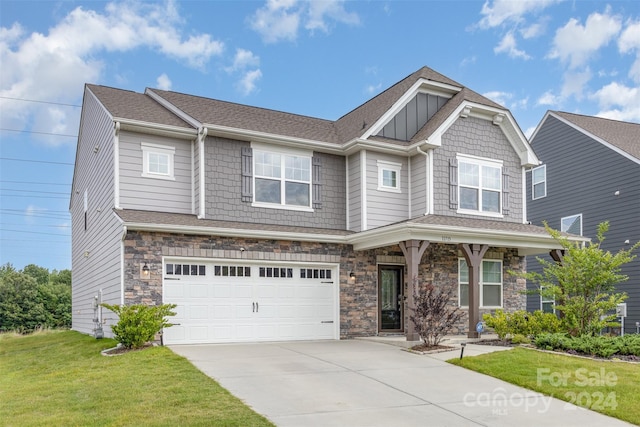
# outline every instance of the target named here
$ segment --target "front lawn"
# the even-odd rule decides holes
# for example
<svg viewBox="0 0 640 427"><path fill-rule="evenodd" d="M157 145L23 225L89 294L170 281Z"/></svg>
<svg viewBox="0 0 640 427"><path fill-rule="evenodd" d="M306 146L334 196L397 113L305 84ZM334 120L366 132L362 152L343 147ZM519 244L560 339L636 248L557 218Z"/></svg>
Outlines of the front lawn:
<svg viewBox="0 0 640 427"><path fill-rule="evenodd" d="M211 379L199 371L184 358L175 354L165 347L155 347L118 356L106 357L100 354L101 350L115 346L115 341L108 339L100 340L72 331L48 331L26 336L0 333L0 418L2 426L110 426L114 425L123 426L273 426L268 420L254 412Z"/></svg>
<svg viewBox="0 0 640 427"><path fill-rule="evenodd" d="M509 351L501 351L473 357L466 357L462 359L452 359L447 362L501 379L510 383L570 402L616 418L640 425L640 406L637 401L640 394L640 364L594 360L547 353L525 348L516 348Z"/></svg>

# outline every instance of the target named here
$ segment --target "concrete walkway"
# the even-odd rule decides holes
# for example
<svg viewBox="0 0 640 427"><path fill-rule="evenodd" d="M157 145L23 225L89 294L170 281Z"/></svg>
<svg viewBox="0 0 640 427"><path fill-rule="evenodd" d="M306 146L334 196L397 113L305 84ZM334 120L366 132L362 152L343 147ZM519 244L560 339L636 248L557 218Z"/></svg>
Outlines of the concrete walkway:
<svg viewBox="0 0 640 427"><path fill-rule="evenodd" d="M625 426L629 424L507 383L443 362L460 356L460 349L431 355L420 355L408 352L398 346L363 340L345 340L252 344L184 345L170 347L173 351L189 359L193 364L251 407L279 426L565 426ZM505 349L471 344L466 345L464 356Z"/></svg>

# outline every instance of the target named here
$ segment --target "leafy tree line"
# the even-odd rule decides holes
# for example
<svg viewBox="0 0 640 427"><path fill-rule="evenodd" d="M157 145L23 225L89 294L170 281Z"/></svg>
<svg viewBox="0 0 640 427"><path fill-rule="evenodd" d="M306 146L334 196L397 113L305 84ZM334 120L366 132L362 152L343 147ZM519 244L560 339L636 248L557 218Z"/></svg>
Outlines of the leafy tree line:
<svg viewBox="0 0 640 427"><path fill-rule="evenodd" d="M32 264L26 266L21 270L17 270L8 262L7 264L0 266L0 332L10 331L29 332L41 327L50 328L69 328L71 324L71 270L50 271L45 268Z"/></svg>

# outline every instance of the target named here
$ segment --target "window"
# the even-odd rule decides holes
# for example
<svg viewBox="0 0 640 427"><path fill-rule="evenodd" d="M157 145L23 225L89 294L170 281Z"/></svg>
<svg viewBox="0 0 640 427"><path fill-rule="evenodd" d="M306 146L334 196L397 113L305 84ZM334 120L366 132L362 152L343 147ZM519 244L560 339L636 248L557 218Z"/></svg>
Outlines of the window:
<svg viewBox="0 0 640 427"><path fill-rule="evenodd" d="M206 265L188 264L179 264L167 263L165 266L165 275L177 275L206 276Z"/></svg>
<svg viewBox="0 0 640 427"><path fill-rule="evenodd" d="M143 154L143 171L142 176L149 178L167 179L172 180L174 179L174 160L175 148L161 145L146 143L142 142L141 147Z"/></svg>
<svg viewBox="0 0 640 427"><path fill-rule="evenodd" d="M292 207L307 208L311 209L311 156L254 150L254 173L255 203Z"/></svg>
<svg viewBox="0 0 640 427"><path fill-rule="evenodd" d="M541 310L545 313L555 313L555 299L552 297L546 297L541 294L540 296L541 300ZM541 288L541 290L543 289L545 288Z"/></svg>
<svg viewBox="0 0 640 427"><path fill-rule="evenodd" d="M582 236L582 214L579 214L561 218L561 232L565 232Z"/></svg>
<svg viewBox="0 0 640 427"><path fill-rule="evenodd" d="M293 268L271 267L259 267L259 277L278 278L293 278Z"/></svg>
<svg viewBox="0 0 640 427"><path fill-rule="evenodd" d="M483 260L480 269L480 293L479 297L480 301L480 307L502 307L502 262L498 260ZM469 274L466 260L460 258L459 263L459 305L463 307L468 307L469 301Z"/></svg>
<svg viewBox="0 0 640 427"><path fill-rule="evenodd" d="M300 268L300 278L305 279L331 279L331 270L327 269L310 269Z"/></svg>
<svg viewBox="0 0 640 427"><path fill-rule="evenodd" d="M473 158L462 157L458 156L458 171L459 211L473 211L473 213L480 212L492 215L501 215L502 184L502 165L498 162Z"/></svg>
<svg viewBox="0 0 640 427"><path fill-rule="evenodd" d="M240 266L214 265L214 276L233 277L251 277L251 267L247 266Z"/></svg>
<svg viewBox="0 0 640 427"><path fill-rule="evenodd" d="M394 192L400 192L400 175L402 164L377 160L378 174L378 190Z"/></svg>
<svg viewBox="0 0 640 427"><path fill-rule="evenodd" d="M546 164L541 166L537 167L532 170L532 198L533 200L541 198L546 197Z"/></svg>

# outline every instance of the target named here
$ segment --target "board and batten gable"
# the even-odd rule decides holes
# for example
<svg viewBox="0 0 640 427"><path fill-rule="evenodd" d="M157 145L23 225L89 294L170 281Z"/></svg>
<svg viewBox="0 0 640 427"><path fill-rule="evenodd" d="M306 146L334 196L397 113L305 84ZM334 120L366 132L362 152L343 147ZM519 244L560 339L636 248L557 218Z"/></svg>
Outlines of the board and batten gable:
<svg viewBox="0 0 640 427"><path fill-rule="evenodd" d="M127 209L145 210L189 214L193 213L192 193L193 175L192 141L176 139L160 136L121 131L119 140L120 146L119 168L120 172L120 207ZM174 170L174 179L162 179L143 176L143 155L142 144L152 144L156 146L175 149L173 166Z"/></svg>
<svg viewBox="0 0 640 427"><path fill-rule="evenodd" d="M320 159L321 169L321 207L310 212L280 208L272 208L253 206L251 202L242 200L242 148L251 147L250 143L226 138L207 136L205 143L205 214L208 219L255 223L336 229L346 229L346 216L345 157L337 155L315 152L312 157Z"/></svg>
<svg viewBox="0 0 640 427"><path fill-rule="evenodd" d="M625 240L634 243L640 240L640 161L636 162L620 154L584 133L552 116L548 116L531 141L532 146L540 160L546 165L546 196L532 201L531 173L527 173L527 201L528 219L535 225L542 225L544 220L554 229L561 230L561 218L582 213L582 235L595 239L599 222L608 221L610 226L601 248L614 253L627 246ZM640 320L640 257L622 268L622 273L629 276L629 280L616 288L630 295L627 303L629 316ZM534 257L527 257L528 271L542 272L541 266ZM527 309L532 310L540 309L540 297L533 295L528 298ZM635 324L626 324L626 333L635 332ZM528 282L528 286L531 290L535 286Z"/></svg>
<svg viewBox="0 0 640 427"><path fill-rule="evenodd" d="M92 333L94 329L94 297L102 295L102 302L113 304L121 304L121 244L122 226L113 211L114 205L114 140L115 136L114 123L111 117L89 89L85 89L75 166L70 208L72 219L72 329L85 333ZM103 314L107 317L111 313L103 308ZM85 227L85 193L86 195L86 230ZM111 330L104 330L108 335Z"/></svg>
<svg viewBox="0 0 640 427"><path fill-rule="evenodd" d="M408 219L409 211L408 159L405 157L394 156L373 151L367 151L366 162L366 174L367 228L371 229ZM398 192L380 189L379 170L384 167L389 168L400 167L400 172L397 177L399 188Z"/></svg>
<svg viewBox="0 0 640 427"><path fill-rule="evenodd" d="M433 150L433 168L434 214L448 216L471 217L477 218L481 216L458 213L456 209L450 207L450 160L456 158L457 154L469 155L492 160L498 160L503 162L503 175L506 170L509 176L509 213L500 218L491 216L492 220L523 223L523 199L524 195L522 190L523 172L520 159L509 141L499 126L493 125L491 121L473 117L466 118L459 118L448 128L441 138L442 144Z"/></svg>

